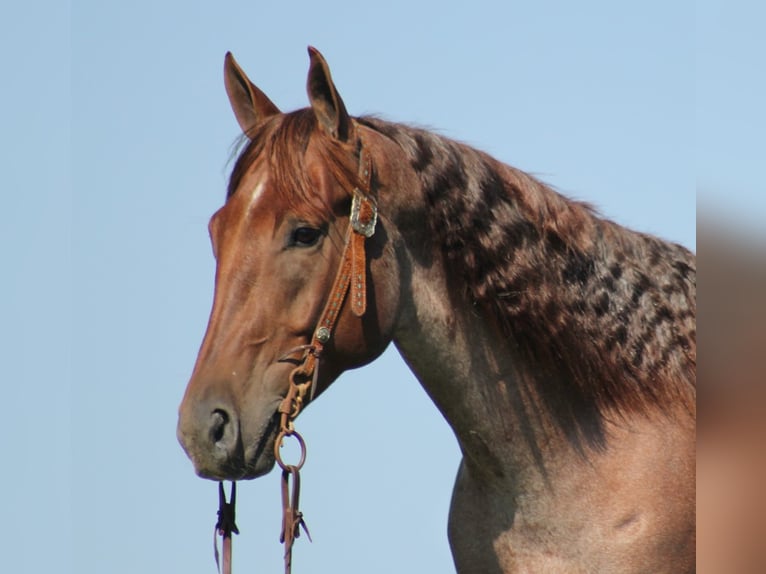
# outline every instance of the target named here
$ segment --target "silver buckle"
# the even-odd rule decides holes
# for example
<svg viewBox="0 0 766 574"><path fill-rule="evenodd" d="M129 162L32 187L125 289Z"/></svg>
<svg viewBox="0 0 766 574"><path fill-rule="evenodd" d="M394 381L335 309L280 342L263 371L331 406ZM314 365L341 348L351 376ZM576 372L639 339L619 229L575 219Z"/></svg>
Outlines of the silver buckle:
<svg viewBox="0 0 766 574"><path fill-rule="evenodd" d="M368 238L374 234L377 221L377 207L375 201L371 198L365 196L360 190L355 188L353 194L350 221L352 228L355 232ZM362 202L368 202L372 209L372 216L369 222L364 223L360 221L360 213Z"/></svg>

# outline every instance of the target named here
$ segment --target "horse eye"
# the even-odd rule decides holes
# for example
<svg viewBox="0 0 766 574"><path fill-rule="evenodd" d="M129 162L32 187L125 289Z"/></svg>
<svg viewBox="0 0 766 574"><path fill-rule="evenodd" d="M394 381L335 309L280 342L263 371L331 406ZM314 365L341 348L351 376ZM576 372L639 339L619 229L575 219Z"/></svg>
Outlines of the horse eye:
<svg viewBox="0 0 766 574"><path fill-rule="evenodd" d="M309 247L315 245L318 241L321 235L321 230L315 228L305 227L299 227L293 232L292 239L293 245L301 247Z"/></svg>

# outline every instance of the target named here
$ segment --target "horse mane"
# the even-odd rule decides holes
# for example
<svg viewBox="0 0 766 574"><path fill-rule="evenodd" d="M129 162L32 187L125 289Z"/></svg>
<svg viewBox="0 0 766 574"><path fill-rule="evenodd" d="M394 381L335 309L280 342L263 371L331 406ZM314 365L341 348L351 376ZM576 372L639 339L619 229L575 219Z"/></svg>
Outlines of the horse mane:
<svg viewBox="0 0 766 574"><path fill-rule="evenodd" d="M424 212L436 253L440 249L454 280L506 339L509 351L532 369L520 383L575 443L604 444L603 417L651 411L693 399L696 380L696 259L686 248L624 228L599 216L590 205L566 198L530 175L510 167L477 150L422 129L365 118L362 122L398 143L410 159L411 166L419 173L426 207Z"/></svg>
<svg viewBox="0 0 766 574"><path fill-rule="evenodd" d="M526 173L510 167L473 148L419 128L363 116L356 121L396 142L406 152L412 168L420 175L425 217L434 254L441 252L454 285L458 285L506 341L509 351L536 374L522 377L520 389L540 405L576 444L584 440L595 447L604 443L604 417L645 411L693 399L696 376L696 259L686 248L625 228L599 216L589 204L570 200ZM227 197L232 196L254 161L268 161L270 172L289 205L298 211L329 209L313 191L306 174L304 156L311 136L323 137L310 108L268 119L254 129L233 168ZM337 180L349 190L359 184L349 158L357 150L324 137L320 150Z"/></svg>

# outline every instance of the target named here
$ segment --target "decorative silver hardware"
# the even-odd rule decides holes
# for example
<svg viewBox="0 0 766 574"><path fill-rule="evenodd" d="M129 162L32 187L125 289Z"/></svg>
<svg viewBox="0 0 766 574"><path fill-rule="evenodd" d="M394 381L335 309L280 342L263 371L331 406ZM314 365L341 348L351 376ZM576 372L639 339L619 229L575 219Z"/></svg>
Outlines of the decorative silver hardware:
<svg viewBox="0 0 766 574"><path fill-rule="evenodd" d="M371 198L367 197L358 189L354 189L352 203L350 221L352 227L354 231L368 238L374 234L377 221L377 207L375 201ZM362 202L367 202L372 209L372 216L368 222L359 221Z"/></svg>
<svg viewBox="0 0 766 574"><path fill-rule="evenodd" d="M331 333L330 329L326 327L319 327L316 332L316 337L319 342L323 344L327 343L330 339Z"/></svg>

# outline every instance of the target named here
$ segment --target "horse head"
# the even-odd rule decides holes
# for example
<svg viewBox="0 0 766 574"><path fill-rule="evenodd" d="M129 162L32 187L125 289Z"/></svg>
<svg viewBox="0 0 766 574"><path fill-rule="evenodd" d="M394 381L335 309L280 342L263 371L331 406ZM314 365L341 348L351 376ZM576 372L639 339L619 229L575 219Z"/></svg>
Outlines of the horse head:
<svg viewBox="0 0 766 574"><path fill-rule="evenodd" d="M233 170L226 202L210 219L209 230L216 262L215 296L207 330L179 412L178 437L200 476L215 479L255 478L274 467L274 442L279 430L279 409L295 372L321 346L321 368L316 373L312 395L321 393L344 370L365 364L380 355L390 341L398 298L397 275L383 217L376 226L374 193L377 184L361 127L349 116L321 53L311 48L307 88L311 107L284 115L248 78L229 53L225 61L225 85L235 116L248 142ZM362 277L342 278L350 284L341 294L337 286L344 265ZM329 314L332 324L319 331ZM314 373L298 372L309 378Z"/></svg>

